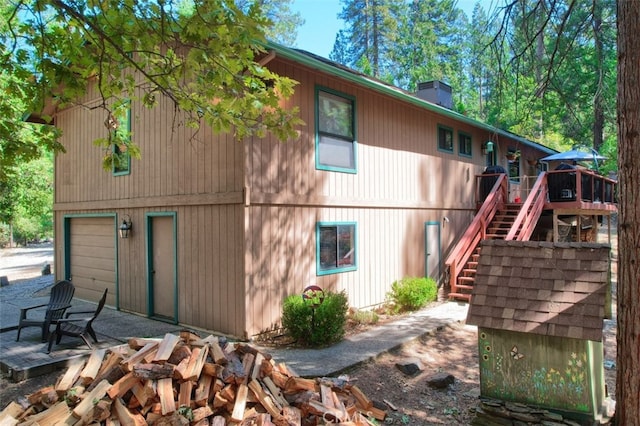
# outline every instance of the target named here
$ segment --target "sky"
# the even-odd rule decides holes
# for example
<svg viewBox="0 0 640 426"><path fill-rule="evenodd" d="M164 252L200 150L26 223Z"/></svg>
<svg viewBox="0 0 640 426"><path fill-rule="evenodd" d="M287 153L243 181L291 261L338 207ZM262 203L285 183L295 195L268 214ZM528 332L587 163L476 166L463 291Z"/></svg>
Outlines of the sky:
<svg viewBox="0 0 640 426"><path fill-rule="evenodd" d="M299 27L296 47L327 58L332 50L338 30L343 29L343 21L337 17L342 8L340 0L294 0L291 5L291 9L300 13L305 21L305 24ZM482 0L458 0L458 6L470 17L476 3ZM493 3L493 1L483 0L487 3Z"/></svg>

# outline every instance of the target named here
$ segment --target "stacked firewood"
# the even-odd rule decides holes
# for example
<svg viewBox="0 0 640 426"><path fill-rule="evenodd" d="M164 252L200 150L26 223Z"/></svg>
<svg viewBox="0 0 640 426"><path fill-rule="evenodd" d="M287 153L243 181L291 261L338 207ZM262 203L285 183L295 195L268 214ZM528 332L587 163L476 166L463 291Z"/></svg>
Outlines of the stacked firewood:
<svg viewBox="0 0 640 426"><path fill-rule="evenodd" d="M166 426L207 425L312 425L338 423L345 425L368 425L384 419L386 412L371 401L357 386L342 378L311 379L299 377L283 363L277 363L268 355L245 343L229 343L212 335L203 339L192 331L182 331L180 335L168 334L162 339L130 339L127 345L107 350L94 350L86 362L79 362L69 367L54 386L46 387L28 396L23 403L11 402L0 415L0 424L11 426L17 424L47 426L61 424L78 426L94 424L133 426L150 425Z"/></svg>

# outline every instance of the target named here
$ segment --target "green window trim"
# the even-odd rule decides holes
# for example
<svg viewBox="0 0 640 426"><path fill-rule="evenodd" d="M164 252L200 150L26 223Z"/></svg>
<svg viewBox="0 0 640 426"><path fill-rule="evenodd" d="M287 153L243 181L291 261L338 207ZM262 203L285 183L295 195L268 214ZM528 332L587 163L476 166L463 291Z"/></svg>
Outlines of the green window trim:
<svg viewBox="0 0 640 426"><path fill-rule="evenodd" d="M450 153L454 153L454 130L450 127L438 124L437 129L437 147L438 151Z"/></svg>
<svg viewBox="0 0 640 426"><path fill-rule="evenodd" d="M316 227L316 275L325 275L357 270L357 226L355 222L317 222Z"/></svg>
<svg viewBox="0 0 640 426"><path fill-rule="evenodd" d="M357 174L357 143L356 108L355 97L324 87L316 86L315 91L315 153L316 169L322 170Z"/></svg>
<svg viewBox="0 0 640 426"><path fill-rule="evenodd" d="M472 157L472 152L473 154L472 148L473 144L472 143L472 136L467 133L459 131L458 134L458 152L459 156L468 157Z"/></svg>
<svg viewBox="0 0 640 426"><path fill-rule="evenodd" d="M112 145L113 152L116 156L112 163L112 172L113 176L129 175L131 172L131 156L125 152L124 154L120 145L116 144ZM129 143L131 139L131 102L127 100L127 108L125 114L125 123L118 123L118 127L114 132L122 132L123 129L127 133L122 137Z"/></svg>

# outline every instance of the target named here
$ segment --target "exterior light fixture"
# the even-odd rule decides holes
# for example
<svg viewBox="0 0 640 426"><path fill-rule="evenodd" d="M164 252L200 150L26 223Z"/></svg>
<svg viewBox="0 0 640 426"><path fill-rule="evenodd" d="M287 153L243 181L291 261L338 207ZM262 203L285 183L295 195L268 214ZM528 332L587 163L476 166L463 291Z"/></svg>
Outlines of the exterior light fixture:
<svg viewBox="0 0 640 426"><path fill-rule="evenodd" d="M494 149L494 144L492 141L488 141L484 143L482 147L482 153L485 155L492 153Z"/></svg>
<svg viewBox="0 0 640 426"><path fill-rule="evenodd" d="M132 224L130 216L125 214L119 227L119 232L120 238L124 239L128 238L129 235L132 228Z"/></svg>

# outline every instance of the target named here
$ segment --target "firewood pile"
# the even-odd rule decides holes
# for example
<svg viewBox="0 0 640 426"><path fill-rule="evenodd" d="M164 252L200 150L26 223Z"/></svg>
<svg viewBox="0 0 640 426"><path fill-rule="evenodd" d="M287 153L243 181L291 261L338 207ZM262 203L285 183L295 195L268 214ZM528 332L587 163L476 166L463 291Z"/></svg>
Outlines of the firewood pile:
<svg viewBox="0 0 640 426"><path fill-rule="evenodd" d="M27 397L22 403L13 401L0 414L0 426L22 425L49 426L60 424L77 426L101 424L108 426L131 426L154 425L162 426L211 425L317 425L335 423L346 425L369 425L385 419L386 411L372 402L357 386L342 378L321 378L311 379L299 377L283 363L277 363L268 355L245 343L228 343L212 335L203 339L191 331L182 331L180 335L166 334L163 339L131 338L127 344L117 348L94 350L87 360L70 366L54 386L45 387Z"/></svg>

